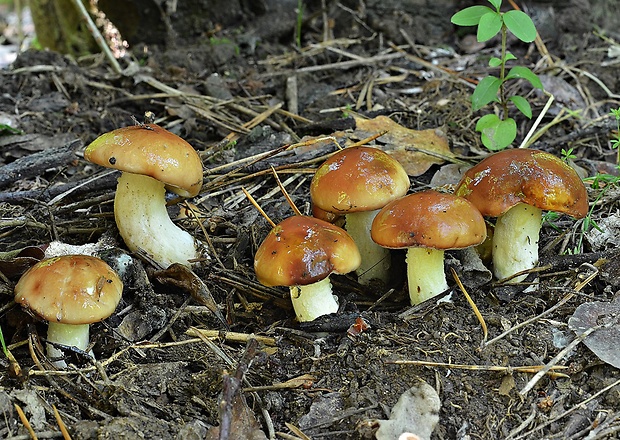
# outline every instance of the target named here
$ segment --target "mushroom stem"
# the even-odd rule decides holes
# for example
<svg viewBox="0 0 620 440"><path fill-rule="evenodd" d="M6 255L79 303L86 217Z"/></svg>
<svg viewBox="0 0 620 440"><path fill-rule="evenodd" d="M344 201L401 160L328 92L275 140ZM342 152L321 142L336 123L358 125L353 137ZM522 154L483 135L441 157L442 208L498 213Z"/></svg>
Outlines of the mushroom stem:
<svg viewBox="0 0 620 440"><path fill-rule="evenodd" d="M448 289L447 283L444 270L444 250L435 249L420 247L409 247L407 253L407 268L409 291L411 303L413 305L419 304L435 296Z"/></svg>
<svg viewBox="0 0 620 440"><path fill-rule="evenodd" d="M361 263L359 267L356 271L360 284L369 284L370 280L377 279L385 283L389 282L389 270L391 263L390 250L380 246L372 240L370 232L373 221L379 210L373 210L350 213L346 214L345 219L346 219L345 228L354 240L360 252L361 258Z"/></svg>
<svg viewBox="0 0 620 440"><path fill-rule="evenodd" d="M320 316L337 312L339 307L336 298L332 293L332 287L328 276L322 280L312 284L292 286L290 288L291 299L298 321L301 322L311 321Z"/></svg>
<svg viewBox="0 0 620 440"><path fill-rule="evenodd" d="M538 261L538 252L539 234L542 222L542 209L523 203L519 203L511 208L498 218L495 227L493 238L493 250L492 257L494 274L500 280L522 271L534 268ZM521 275L510 280L509 283L516 283L525 279L527 275Z"/></svg>
<svg viewBox="0 0 620 440"><path fill-rule="evenodd" d="M120 234L130 250L135 251L139 249L145 252L155 261L166 267L174 263L178 263L189 266L189 260L197 258L197 252L194 239L190 234L176 226L170 218L166 209L165 188L163 183L151 177L130 173L124 171L119 179L114 205L115 218Z"/></svg>
<svg viewBox="0 0 620 440"><path fill-rule="evenodd" d="M66 324L54 322L49 322L48 326L47 341L47 354L50 359L58 358L62 358L64 355L62 351L53 346L50 342L75 347L83 351L86 350L89 344L89 324ZM58 360L51 362L58 368L64 368L67 366L65 360Z"/></svg>

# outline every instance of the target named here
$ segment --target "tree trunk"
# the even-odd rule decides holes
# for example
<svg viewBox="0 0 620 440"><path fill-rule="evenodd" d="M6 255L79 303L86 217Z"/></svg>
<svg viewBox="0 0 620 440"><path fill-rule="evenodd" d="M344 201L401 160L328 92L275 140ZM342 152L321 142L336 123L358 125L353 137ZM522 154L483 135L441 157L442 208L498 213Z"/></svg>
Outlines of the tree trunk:
<svg viewBox="0 0 620 440"><path fill-rule="evenodd" d="M98 48L84 21L71 0L30 0L30 6L39 44L44 48L76 57L99 51ZM86 0L85 4L88 10L90 6Z"/></svg>

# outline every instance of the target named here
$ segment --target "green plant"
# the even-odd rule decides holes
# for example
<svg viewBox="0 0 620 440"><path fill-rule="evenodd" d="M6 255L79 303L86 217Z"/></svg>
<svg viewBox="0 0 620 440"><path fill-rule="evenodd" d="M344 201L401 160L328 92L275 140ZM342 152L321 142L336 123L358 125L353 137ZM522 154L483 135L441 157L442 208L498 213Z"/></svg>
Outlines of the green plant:
<svg viewBox="0 0 620 440"><path fill-rule="evenodd" d="M298 0L297 5L296 25L295 30L295 42L297 48L301 48L301 36L303 20L304 9L304 5L302 0Z"/></svg>
<svg viewBox="0 0 620 440"><path fill-rule="evenodd" d="M535 88L543 89L542 83L536 74L526 67L522 66L514 66L507 72L506 62L518 59L507 50L507 32L509 31L519 40L528 43L534 41L537 35L535 25L529 16L522 11L512 10L505 12L500 11L502 0L487 0L495 9L485 6L474 6L463 9L452 16L451 22L460 26L477 26L477 41L482 42L487 41L501 33L501 50L500 57L492 57L489 61L489 68L499 68L499 76L489 75L482 79L476 87L471 97L472 109L476 111L493 102L498 102L501 108L500 116L493 113L484 116L476 123L476 131L480 131L482 143L490 150L494 151L503 149L510 145L515 139L517 134L517 126L515 120L508 116L509 102L528 118L532 117L531 107L526 98L518 95L508 96L506 89L506 82L510 80L525 79Z"/></svg>
<svg viewBox="0 0 620 440"><path fill-rule="evenodd" d="M562 148L561 151L562 159L566 162L568 163L572 160L576 159L577 156L573 153L574 149L572 148L566 149Z"/></svg>
<svg viewBox="0 0 620 440"><path fill-rule="evenodd" d="M611 142L611 147L617 151L617 156L616 163L619 169L620 167L620 107L616 109L611 109L611 115L615 117L616 123L616 132L613 136Z"/></svg>

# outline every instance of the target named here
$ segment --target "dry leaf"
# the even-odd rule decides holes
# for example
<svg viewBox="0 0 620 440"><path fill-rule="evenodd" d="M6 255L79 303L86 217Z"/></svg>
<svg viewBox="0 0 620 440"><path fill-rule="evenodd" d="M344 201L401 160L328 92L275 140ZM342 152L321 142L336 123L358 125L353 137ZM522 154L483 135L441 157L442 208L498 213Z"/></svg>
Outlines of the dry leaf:
<svg viewBox="0 0 620 440"><path fill-rule="evenodd" d="M410 176L419 176L428 170L432 165L445 163L445 157L449 158L454 156L450 150L448 140L444 133L438 129L414 130L402 126L385 116L379 116L369 120L356 118L356 128L353 135L361 139L383 132L388 132L378 138L379 147L398 160Z"/></svg>

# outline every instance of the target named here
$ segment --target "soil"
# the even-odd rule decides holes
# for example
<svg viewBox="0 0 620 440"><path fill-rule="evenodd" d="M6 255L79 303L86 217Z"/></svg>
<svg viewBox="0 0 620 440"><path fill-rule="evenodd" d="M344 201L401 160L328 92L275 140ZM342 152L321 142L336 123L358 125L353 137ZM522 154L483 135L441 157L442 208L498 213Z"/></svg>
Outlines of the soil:
<svg viewBox="0 0 620 440"><path fill-rule="evenodd" d="M618 228L618 194L616 152L610 147L617 125L609 110L620 107L617 34L567 32L560 10L543 16L538 28L555 30L543 46L509 40L509 50L524 64L537 71L556 98L541 121L549 128L533 146L560 156L572 148L573 164L586 176L600 179L586 182L591 206L588 221L548 217L541 232L539 270L517 285L497 284L484 268L468 269L463 252L447 252L448 293L417 306L410 307L403 275L395 275L390 285L361 286L352 275L331 276L342 311L309 323L296 323L286 288L264 288L254 276L253 256L271 226L243 196L242 186L248 189L274 223L293 214L269 169L276 166L290 196L302 213L310 212L309 185L314 169L337 147L328 139L356 142L355 129L361 119L386 116L409 130L441 130L449 142L450 161L472 165L488 154L473 127L483 112L471 111L472 81L485 75L488 57L498 54L498 41L478 45L452 28L407 40L407 32L385 38L381 31L404 16L365 21L362 13L332 3L325 16L349 21L324 24L320 10L304 21L300 48L294 43L294 23L271 25L275 18L266 14L239 27L214 28L197 39L175 40L175 47L136 42L122 62L123 74L114 73L101 55L72 60L52 52L28 50L0 72L0 250L1 328L12 357L0 359L0 438L29 439L25 419L40 438L63 438L53 412L55 408L73 439L333 438L370 439L404 392L426 381L442 401L432 439L616 438L620 429L620 390L617 357L603 361L575 335L568 323L579 305L594 301L611 303L620 287L616 235L598 233ZM123 273L124 295L115 315L90 327L96 363L80 352L67 352L69 368L57 372L42 355L47 325L12 303L13 287L25 269L42 257L42 252L53 240L79 246L100 242L105 249L97 254L113 265L128 252L114 225L113 202L117 175L83 160L82 149L101 134L142 119L147 111L153 112L157 123L182 136L200 152L206 170L203 191L191 201L195 217L182 201L171 197L170 215L203 244L206 257L189 270L160 270L139 254ZM453 164L443 163L411 176L411 192L458 181ZM511 90L528 95L536 118L548 99L520 82ZM489 337L457 284L449 269L454 267L484 320ZM516 114L520 143L534 122ZM292 153L254 157L302 141L306 143ZM546 376L516 368L523 366L554 367ZM394 250L395 270L404 271L404 253ZM381 138L368 142L384 148ZM603 172L611 183L599 183ZM15 405L26 413L21 419Z"/></svg>

